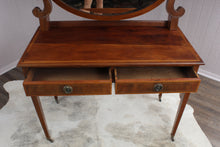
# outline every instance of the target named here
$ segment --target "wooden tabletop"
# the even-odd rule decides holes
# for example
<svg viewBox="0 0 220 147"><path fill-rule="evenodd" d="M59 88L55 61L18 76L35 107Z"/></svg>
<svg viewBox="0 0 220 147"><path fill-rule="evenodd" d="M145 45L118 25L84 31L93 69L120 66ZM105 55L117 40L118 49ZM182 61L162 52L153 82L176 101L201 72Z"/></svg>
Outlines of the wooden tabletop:
<svg viewBox="0 0 220 147"><path fill-rule="evenodd" d="M103 67L108 66L160 66L160 65L167 66L173 66L202 65L203 62L183 34L179 28L177 31L171 31L164 27L142 26L82 26L65 27L60 26L58 27L53 27L48 31L41 31L37 30L32 40L23 55L18 65L22 67L60 67L95 66Z"/></svg>

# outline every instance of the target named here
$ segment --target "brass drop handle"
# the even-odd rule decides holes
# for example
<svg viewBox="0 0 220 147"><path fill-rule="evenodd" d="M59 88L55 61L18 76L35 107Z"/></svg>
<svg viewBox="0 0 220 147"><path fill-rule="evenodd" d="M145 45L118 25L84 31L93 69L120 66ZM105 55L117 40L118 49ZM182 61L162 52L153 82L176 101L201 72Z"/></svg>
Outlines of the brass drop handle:
<svg viewBox="0 0 220 147"><path fill-rule="evenodd" d="M71 86L67 85L66 84L63 88L63 90L65 94L71 94L73 92L73 88Z"/></svg>
<svg viewBox="0 0 220 147"><path fill-rule="evenodd" d="M154 90L155 92L159 92L163 89L163 85L160 83L154 85Z"/></svg>

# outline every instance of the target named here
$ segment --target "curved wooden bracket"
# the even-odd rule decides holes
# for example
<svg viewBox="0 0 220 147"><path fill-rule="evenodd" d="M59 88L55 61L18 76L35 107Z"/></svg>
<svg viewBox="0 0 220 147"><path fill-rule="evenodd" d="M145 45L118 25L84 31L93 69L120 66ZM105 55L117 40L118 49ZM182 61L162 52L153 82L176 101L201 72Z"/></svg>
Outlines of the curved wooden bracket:
<svg viewBox="0 0 220 147"><path fill-rule="evenodd" d="M39 18L40 24L40 30L45 31L49 30L49 14L51 13L52 9L52 4L51 0L43 0L44 5L44 9L42 11L39 7L35 7L32 12L33 12L33 15Z"/></svg>
<svg viewBox="0 0 220 147"><path fill-rule="evenodd" d="M169 14L169 29L172 30L176 30L178 27L178 21L179 17L183 16L185 12L185 9L183 7L179 7L175 10L174 6L175 0L167 0L167 4L166 7L167 11Z"/></svg>

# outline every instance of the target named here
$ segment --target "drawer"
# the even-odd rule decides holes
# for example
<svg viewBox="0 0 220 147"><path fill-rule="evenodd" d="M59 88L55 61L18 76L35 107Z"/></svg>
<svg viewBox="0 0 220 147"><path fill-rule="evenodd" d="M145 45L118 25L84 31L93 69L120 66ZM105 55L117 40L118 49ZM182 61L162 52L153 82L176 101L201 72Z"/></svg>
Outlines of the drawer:
<svg viewBox="0 0 220 147"><path fill-rule="evenodd" d="M69 95L94 95L111 94L112 88L112 84L111 71L107 68L49 68L34 68L29 71L27 78L23 83L25 91L27 96L48 96Z"/></svg>
<svg viewBox="0 0 220 147"><path fill-rule="evenodd" d="M131 94L152 93L179 93L192 92L196 92L201 81L197 74L198 73L195 73L192 67L146 67L128 68L123 67L119 68L115 68L115 88L116 94Z"/></svg>

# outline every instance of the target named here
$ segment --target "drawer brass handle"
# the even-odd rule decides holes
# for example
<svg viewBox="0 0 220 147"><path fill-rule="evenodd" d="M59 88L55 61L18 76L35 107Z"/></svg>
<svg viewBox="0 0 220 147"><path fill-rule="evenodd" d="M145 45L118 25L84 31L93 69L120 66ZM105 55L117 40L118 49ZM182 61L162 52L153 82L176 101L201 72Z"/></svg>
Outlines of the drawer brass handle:
<svg viewBox="0 0 220 147"><path fill-rule="evenodd" d="M63 89L66 95L67 94L71 94L73 92L73 88L71 86L67 85L66 84L63 88Z"/></svg>
<svg viewBox="0 0 220 147"><path fill-rule="evenodd" d="M155 84L154 87L154 91L159 92L163 89L163 85L159 83L160 84Z"/></svg>

